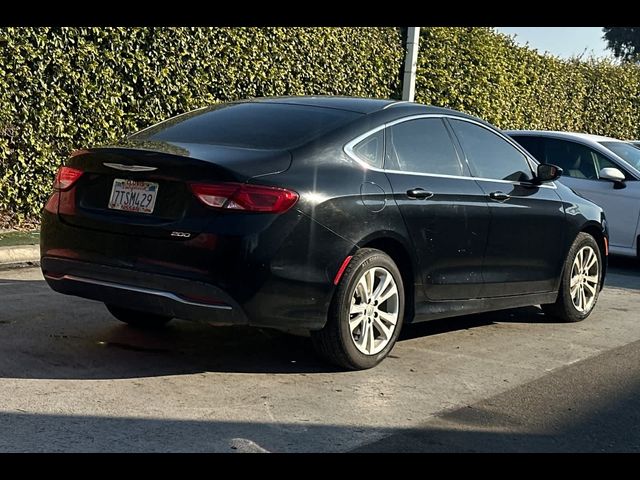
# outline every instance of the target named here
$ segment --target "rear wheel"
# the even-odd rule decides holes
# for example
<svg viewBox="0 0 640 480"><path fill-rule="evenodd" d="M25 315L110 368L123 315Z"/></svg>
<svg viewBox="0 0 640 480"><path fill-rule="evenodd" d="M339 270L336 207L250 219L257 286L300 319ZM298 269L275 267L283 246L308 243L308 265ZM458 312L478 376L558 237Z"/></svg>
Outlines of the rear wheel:
<svg viewBox="0 0 640 480"><path fill-rule="evenodd" d="M392 259L382 251L371 249L361 249L351 260L340 281L329 311L328 322L322 330L311 332L312 341L317 351L329 361L346 369L355 370L371 368L384 359L394 346L403 322L405 297L401 274Z"/></svg>
<svg viewBox="0 0 640 480"><path fill-rule="evenodd" d="M172 317L148 313L129 309L117 306L106 304L107 308L112 315L119 320L133 327L144 329L155 329L164 327L172 318Z"/></svg>
<svg viewBox="0 0 640 480"><path fill-rule="evenodd" d="M589 316L596 304L600 290L600 286L602 279L602 264L600 251L596 241L591 235L582 232L577 237L573 244L565 261L558 297L554 304L542 305L543 311L548 315L566 322L575 322L583 320Z"/></svg>

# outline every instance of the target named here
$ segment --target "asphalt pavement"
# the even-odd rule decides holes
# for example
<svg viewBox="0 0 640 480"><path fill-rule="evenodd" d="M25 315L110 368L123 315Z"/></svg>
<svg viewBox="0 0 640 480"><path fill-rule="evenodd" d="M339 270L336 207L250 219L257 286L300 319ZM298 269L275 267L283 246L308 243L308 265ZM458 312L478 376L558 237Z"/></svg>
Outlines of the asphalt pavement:
<svg viewBox="0 0 640 480"><path fill-rule="evenodd" d="M551 322L535 307L429 322L406 329L390 357L375 369L359 372L340 372L315 357L308 339L257 329L216 327L176 320L163 331L142 332L119 323L99 303L50 292L37 268L0 270L0 452L246 452L565 451L640 451L640 266L635 262L615 260L595 311L584 323L566 324Z"/></svg>

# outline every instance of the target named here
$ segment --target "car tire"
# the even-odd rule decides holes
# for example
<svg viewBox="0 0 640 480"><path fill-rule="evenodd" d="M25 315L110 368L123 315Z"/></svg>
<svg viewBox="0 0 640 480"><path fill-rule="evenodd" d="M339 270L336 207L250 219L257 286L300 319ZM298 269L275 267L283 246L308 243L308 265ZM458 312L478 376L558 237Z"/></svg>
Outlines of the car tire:
<svg viewBox="0 0 640 480"><path fill-rule="evenodd" d="M172 320L172 317L133 310L117 306L106 304L108 311L117 319L133 327L143 329L158 329L164 327L168 322Z"/></svg>
<svg viewBox="0 0 640 480"><path fill-rule="evenodd" d="M404 315L405 299L402 275L393 260L385 253L377 249L363 248L354 255L344 272L339 282L329 309L327 323L323 329L311 332L312 343L319 354L332 363L348 370L360 370L374 367L386 357L394 346L401 329Z"/></svg>
<svg viewBox="0 0 640 480"><path fill-rule="evenodd" d="M570 249L564 264L562 277L556 303L541 306L546 315L565 322L576 322L581 321L588 317L595 307L601 287L602 277L602 261L600 249L595 239L589 234L581 232L576 238ZM595 263L589 266L595 257Z"/></svg>

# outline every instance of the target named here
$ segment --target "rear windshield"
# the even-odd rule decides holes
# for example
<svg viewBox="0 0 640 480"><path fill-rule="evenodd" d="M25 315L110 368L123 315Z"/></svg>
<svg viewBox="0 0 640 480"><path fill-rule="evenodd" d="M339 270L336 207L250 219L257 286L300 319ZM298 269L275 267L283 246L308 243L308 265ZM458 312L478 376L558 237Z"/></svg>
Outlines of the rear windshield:
<svg viewBox="0 0 640 480"><path fill-rule="evenodd" d="M230 103L199 110L164 121L130 137L130 139L174 142L224 145L263 149L285 149L300 145L360 117L360 113L335 109L276 103Z"/></svg>

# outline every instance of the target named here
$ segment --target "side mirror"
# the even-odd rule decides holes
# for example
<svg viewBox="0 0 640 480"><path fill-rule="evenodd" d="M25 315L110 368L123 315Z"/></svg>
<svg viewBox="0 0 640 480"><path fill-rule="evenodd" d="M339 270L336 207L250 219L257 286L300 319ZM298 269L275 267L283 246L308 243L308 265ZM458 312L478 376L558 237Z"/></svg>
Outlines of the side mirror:
<svg viewBox="0 0 640 480"><path fill-rule="evenodd" d="M561 168L555 165L543 163L538 165L537 170L536 181L539 183L547 182L555 180L561 176L563 172Z"/></svg>
<svg viewBox="0 0 640 480"><path fill-rule="evenodd" d="M611 181L615 183L622 183L625 181L625 177L623 173L619 169L611 167L602 168L599 173L599 178Z"/></svg>

